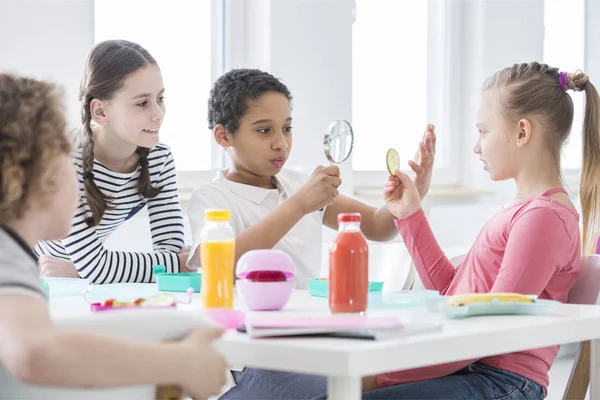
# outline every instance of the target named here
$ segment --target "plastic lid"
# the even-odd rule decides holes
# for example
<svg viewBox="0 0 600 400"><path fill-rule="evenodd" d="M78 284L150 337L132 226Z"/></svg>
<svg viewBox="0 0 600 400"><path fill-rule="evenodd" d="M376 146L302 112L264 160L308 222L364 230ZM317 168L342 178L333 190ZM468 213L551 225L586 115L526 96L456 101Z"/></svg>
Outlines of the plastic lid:
<svg viewBox="0 0 600 400"><path fill-rule="evenodd" d="M290 256L284 252L279 250L265 249L261 250L251 250L242 255L237 263L236 272L237 277L244 280L250 272L259 271L281 271L287 278L294 276L295 267Z"/></svg>
<svg viewBox="0 0 600 400"><path fill-rule="evenodd" d="M224 209L207 209L204 213L205 219L210 222L225 222L229 221L231 217L231 213L230 210Z"/></svg>
<svg viewBox="0 0 600 400"><path fill-rule="evenodd" d="M362 217L360 213L342 213L338 214L338 222L361 222Z"/></svg>

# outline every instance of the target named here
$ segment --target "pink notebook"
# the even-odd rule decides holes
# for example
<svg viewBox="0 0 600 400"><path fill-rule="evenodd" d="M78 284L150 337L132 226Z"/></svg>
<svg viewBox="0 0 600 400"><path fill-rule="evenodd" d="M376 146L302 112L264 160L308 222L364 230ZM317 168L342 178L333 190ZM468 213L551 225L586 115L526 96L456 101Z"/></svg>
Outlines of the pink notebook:
<svg viewBox="0 0 600 400"><path fill-rule="evenodd" d="M392 317L342 316L310 317L299 317L295 318L285 317L267 317L258 316L254 317L247 317L245 326L243 330L249 335L256 338L263 337L315 336L319 336L373 340L398 338L408 335L433 331L441 329L441 324L434 322L410 322L405 324L400 318Z"/></svg>
<svg viewBox="0 0 600 400"><path fill-rule="evenodd" d="M329 328L354 329L400 328L404 325L399 318L391 317L373 317L354 315L343 315L335 316L313 317L286 318L278 317L261 316L247 318L246 325L256 329L262 329L271 328L275 329L286 328Z"/></svg>

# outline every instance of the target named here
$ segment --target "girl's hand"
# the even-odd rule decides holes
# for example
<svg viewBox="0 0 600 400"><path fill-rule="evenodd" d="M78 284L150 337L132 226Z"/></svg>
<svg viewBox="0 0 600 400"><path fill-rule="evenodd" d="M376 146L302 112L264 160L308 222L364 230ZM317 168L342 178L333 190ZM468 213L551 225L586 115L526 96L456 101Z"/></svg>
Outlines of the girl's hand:
<svg viewBox="0 0 600 400"><path fill-rule="evenodd" d="M80 278L79 274L73 263L69 260L66 260L47 255L44 255L39 258L38 263L40 271L40 276L45 277L59 277Z"/></svg>
<svg viewBox="0 0 600 400"><path fill-rule="evenodd" d="M409 165L416 175L414 181L419 193L421 199L423 199L427 193L430 187L436 148L436 141L435 126L432 124L428 124L422 140L419 144L419 148L415 156L415 160L409 160Z"/></svg>
<svg viewBox="0 0 600 400"><path fill-rule="evenodd" d="M395 176L390 176L385 184L384 193L384 198L389 211L398 219L406 218L421 209L421 199L417 188L411 178L407 175L397 170Z"/></svg>

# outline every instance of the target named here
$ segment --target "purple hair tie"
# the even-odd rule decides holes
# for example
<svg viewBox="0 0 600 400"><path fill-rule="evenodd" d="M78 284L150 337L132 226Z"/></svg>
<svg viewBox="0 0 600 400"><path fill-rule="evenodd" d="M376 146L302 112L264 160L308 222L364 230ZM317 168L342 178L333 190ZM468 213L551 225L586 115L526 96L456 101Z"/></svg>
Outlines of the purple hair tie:
<svg viewBox="0 0 600 400"><path fill-rule="evenodd" d="M568 73L566 72L560 72L559 75L559 81L561 88L566 92L568 89L569 91L568 78Z"/></svg>

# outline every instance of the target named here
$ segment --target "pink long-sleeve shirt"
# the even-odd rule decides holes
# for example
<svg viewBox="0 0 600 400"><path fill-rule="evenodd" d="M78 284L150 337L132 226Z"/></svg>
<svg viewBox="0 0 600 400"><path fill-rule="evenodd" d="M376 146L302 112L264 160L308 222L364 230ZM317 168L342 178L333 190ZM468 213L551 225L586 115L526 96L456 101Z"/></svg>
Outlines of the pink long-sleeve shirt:
<svg viewBox="0 0 600 400"><path fill-rule="evenodd" d="M423 210L395 223L411 256L425 288L438 291L445 295L488 292L513 292L537 295L542 299L550 299L566 302L569 291L578 277L580 265L580 248L579 217L577 212L563 203L546 196L550 191L543 195L515 203L500 210L483 227L463 262L456 269L444 254L432 232ZM519 374L547 388L549 382L548 373L560 346L553 346L519 352L409 370L382 374L377 377L378 387L385 387L413 381L437 378L451 374L476 361Z"/></svg>

